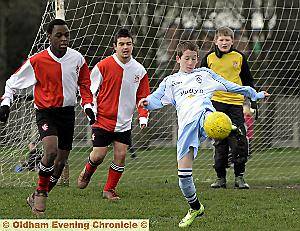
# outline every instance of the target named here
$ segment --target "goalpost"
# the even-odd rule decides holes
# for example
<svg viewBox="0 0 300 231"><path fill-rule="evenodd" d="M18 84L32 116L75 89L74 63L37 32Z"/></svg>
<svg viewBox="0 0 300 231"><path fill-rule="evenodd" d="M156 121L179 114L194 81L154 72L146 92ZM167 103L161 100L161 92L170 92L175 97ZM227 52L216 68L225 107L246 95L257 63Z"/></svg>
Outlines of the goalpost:
<svg viewBox="0 0 300 231"><path fill-rule="evenodd" d="M268 99L259 103L260 116L254 125L254 135L251 145L253 153L247 164L246 179L273 182L283 178L292 183L300 179L300 156L299 123L300 119L299 76L299 48L300 8L298 0L285 1L281 0L234 0L228 1L214 0L68 0L49 0L42 18L40 27L29 56L47 47L48 43L45 30L48 22L57 17L67 20L71 34L70 46L83 54L91 68L100 60L112 54L112 46L113 36L120 27L125 26L135 34L134 57L143 64L149 73L151 90L155 90L163 78L177 70L174 51L179 40L193 40L200 46L200 59L213 47L213 37L215 28L222 26L229 26L234 29L236 38L234 46L247 56L258 90L266 89L273 95ZM153 177L167 179L177 175L176 156L176 138L177 121L175 108L167 107L159 111L150 112L149 127L140 132L135 114L133 125L133 145L138 157L132 160L128 153L125 176L133 176L138 180ZM28 142L38 137L35 123L34 112L30 90L18 92L7 126L0 124L0 178L1 186L13 185L18 186L34 185L37 173L24 171L16 174L14 166L26 159ZM70 155L71 185L75 184L76 178L83 167L91 149L90 132L87 119L78 104L76 111L76 120L74 148ZM213 168L213 151L211 143L205 142L194 164L193 173L199 181L213 181L215 174ZM105 176L107 168L102 166L96 171ZM111 162L111 152L104 161Z"/></svg>

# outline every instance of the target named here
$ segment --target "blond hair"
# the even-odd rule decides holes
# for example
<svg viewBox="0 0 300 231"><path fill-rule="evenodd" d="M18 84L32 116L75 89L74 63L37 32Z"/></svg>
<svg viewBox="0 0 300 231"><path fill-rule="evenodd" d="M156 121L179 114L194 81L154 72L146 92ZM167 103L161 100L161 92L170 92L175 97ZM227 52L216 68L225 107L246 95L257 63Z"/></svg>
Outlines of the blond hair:
<svg viewBox="0 0 300 231"><path fill-rule="evenodd" d="M233 41L234 37L234 33L232 29L228 27L221 27L217 29L215 33L215 39L216 39L221 36L230 36L232 39Z"/></svg>

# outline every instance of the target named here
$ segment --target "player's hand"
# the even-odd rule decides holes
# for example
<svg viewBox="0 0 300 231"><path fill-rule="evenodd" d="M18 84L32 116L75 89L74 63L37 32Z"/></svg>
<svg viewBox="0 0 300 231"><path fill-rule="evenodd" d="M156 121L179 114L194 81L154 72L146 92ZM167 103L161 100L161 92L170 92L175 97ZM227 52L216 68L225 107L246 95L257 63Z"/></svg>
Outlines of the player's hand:
<svg viewBox="0 0 300 231"><path fill-rule="evenodd" d="M144 117L140 117L139 120L139 124L141 129L143 129L147 127L148 122L148 118Z"/></svg>
<svg viewBox="0 0 300 231"><path fill-rule="evenodd" d="M255 120L257 120L259 115L258 110L258 106L256 101L250 101L250 111L252 115L254 115Z"/></svg>
<svg viewBox="0 0 300 231"><path fill-rule="evenodd" d="M149 104L146 98L143 98L139 101L138 106L142 106L143 107L148 105Z"/></svg>
<svg viewBox="0 0 300 231"><path fill-rule="evenodd" d="M147 124L140 124L140 128L143 129L147 127Z"/></svg>
<svg viewBox="0 0 300 231"><path fill-rule="evenodd" d="M86 114L89 121L90 125L93 125L95 122L95 115L92 109L90 108L86 108L85 110L85 114Z"/></svg>
<svg viewBox="0 0 300 231"><path fill-rule="evenodd" d="M0 107L0 121L4 123L6 123L9 117L10 110L9 106L5 105L4 105Z"/></svg>
<svg viewBox="0 0 300 231"><path fill-rule="evenodd" d="M266 97L270 96L270 95L267 91L263 91L264 93L265 98Z"/></svg>

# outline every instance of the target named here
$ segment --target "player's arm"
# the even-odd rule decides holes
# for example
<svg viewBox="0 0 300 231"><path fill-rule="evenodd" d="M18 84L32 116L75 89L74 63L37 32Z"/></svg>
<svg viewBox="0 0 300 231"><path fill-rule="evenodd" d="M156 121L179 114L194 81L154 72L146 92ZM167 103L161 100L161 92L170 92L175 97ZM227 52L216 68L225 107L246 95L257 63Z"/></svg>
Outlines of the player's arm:
<svg viewBox="0 0 300 231"><path fill-rule="evenodd" d="M254 79L250 71L249 65L248 64L247 59L245 55L241 53L242 57L243 57L242 62L241 70L240 75L241 80L243 85L245 86L249 86L255 89L256 89L254 83ZM250 106L251 110L255 115L255 119L258 119L258 107L256 101L254 101L250 100Z"/></svg>
<svg viewBox="0 0 300 231"><path fill-rule="evenodd" d="M232 82L226 80L222 77L218 75L214 72L208 69L205 70L209 72L214 80L219 83L216 88L215 90L226 91L241 94L249 98L253 101L258 101L256 100L264 98L270 95L266 92L265 91L259 92L257 93L255 89L249 86L241 86Z"/></svg>
<svg viewBox="0 0 300 231"><path fill-rule="evenodd" d="M247 59L245 55L241 53L242 57L242 62L241 71L239 75L241 79L243 85L245 86L249 86L255 89L254 83L254 79L250 71L249 65L248 64Z"/></svg>
<svg viewBox="0 0 300 231"><path fill-rule="evenodd" d="M144 107L149 110L153 110L161 108L166 105L173 104L171 105L175 105L175 101L174 101L170 87L167 82L166 77L160 84L158 88L150 95L145 98L144 98L139 101L139 105Z"/></svg>
<svg viewBox="0 0 300 231"><path fill-rule="evenodd" d="M79 72L78 83L80 93L82 102L81 103L84 109L84 111L88 118L91 125L95 123L95 117L94 113L92 109L93 96L91 90L90 91L91 83L90 76L90 72L86 62L84 60Z"/></svg>
<svg viewBox="0 0 300 231"><path fill-rule="evenodd" d="M148 127L147 126L148 122L149 112L148 110L141 106L139 106L139 101L143 98L147 97L150 93L150 89L149 84L148 75L147 72L141 80L138 89L137 88L136 102L138 113L140 128Z"/></svg>
<svg viewBox="0 0 300 231"><path fill-rule="evenodd" d="M5 123L8 119L10 111L10 105L12 104L13 100L13 95L15 94L16 90L23 89L27 88L33 85L37 82L34 70L30 62L29 58L19 69L19 70L10 77L6 82L5 88L5 92L1 99L2 100L0 110L0 121Z"/></svg>
<svg viewBox="0 0 300 231"><path fill-rule="evenodd" d="M4 95L2 97L3 101L1 102L1 106L4 105L10 106L13 101L13 95L15 94L16 90L23 89L27 88L33 85L37 82L34 71L29 59L20 67L20 68L17 72L12 75L6 82Z"/></svg>
<svg viewBox="0 0 300 231"><path fill-rule="evenodd" d="M93 100L93 97L90 88L91 87L90 72L86 62L84 62L79 71L78 83L80 94L82 101L81 103L82 105L83 106L87 104L91 104Z"/></svg>

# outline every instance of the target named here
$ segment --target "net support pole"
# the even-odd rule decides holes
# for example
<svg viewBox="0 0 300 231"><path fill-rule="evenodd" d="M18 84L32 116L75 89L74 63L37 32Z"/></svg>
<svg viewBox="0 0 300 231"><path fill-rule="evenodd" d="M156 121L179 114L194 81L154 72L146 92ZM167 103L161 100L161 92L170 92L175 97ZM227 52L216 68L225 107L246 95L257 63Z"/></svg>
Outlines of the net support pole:
<svg viewBox="0 0 300 231"><path fill-rule="evenodd" d="M65 13L64 4L64 0L55 0L55 13L56 17L54 18L59 19L65 20Z"/></svg>
<svg viewBox="0 0 300 231"><path fill-rule="evenodd" d="M299 146L299 124L300 123L297 122L293 123L293 146L296 148L300 147Z"/></svg>

